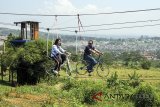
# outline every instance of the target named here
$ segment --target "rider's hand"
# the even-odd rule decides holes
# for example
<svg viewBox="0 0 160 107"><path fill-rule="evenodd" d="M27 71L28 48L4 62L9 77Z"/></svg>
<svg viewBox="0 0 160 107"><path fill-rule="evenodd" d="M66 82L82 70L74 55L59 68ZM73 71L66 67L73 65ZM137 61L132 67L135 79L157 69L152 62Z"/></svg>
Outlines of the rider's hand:
<svg viewBox="0 0 160 107"><path fill-rule="evenodd" d="M98 56L100 56L104 54L100 52L99 54L98 52Z"/></svg>
<svg viewBox="0 0 160 107"><path fill-rule="evenodd" d="M68 55L71 55L71 53L69 52L64 52Z"/></svg>
<svg viewBox="0 0 160 107"><path fill-rule="evenodd" d="M101 55L103 55L102 51L100 54Z"/></svg>
<svg viewBox="0 0 160 107"><path fill-rule="evenodd" d="M95 53L98 57L100 54L96 52L97 53Z"/></svg>

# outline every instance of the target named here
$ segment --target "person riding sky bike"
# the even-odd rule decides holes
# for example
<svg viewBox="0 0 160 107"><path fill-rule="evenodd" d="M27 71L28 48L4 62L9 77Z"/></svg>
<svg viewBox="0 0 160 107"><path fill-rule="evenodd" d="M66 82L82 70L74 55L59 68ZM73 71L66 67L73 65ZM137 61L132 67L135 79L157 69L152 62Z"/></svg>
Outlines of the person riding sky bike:
<svg viewBox="0 0 160 107"><path fill-rule="evenodd" d="M61 39L59 38L57 39L56 39L53 46L52 45L51 53L51 57L55 62L56 64L54 69L53 72L54 73L59 75L60 68L62 64L66 61L66 54L70 54L67 52L66 53L66 49L65 51L61 46Z"/></svg>
<svg viewBox="0 0 160 107"><path fill-rule="evenodd" d="M93 45L93 40L89 40L88 43L89 44L85 47L84 52L84 57L83 57L86 62L88 63L87 70L89 74L89 76L91 76L91 72L93 72L93 68L97 63L97 62L93 56L92 57L92 53L97 55L101 55L104 54L96 49L95 48Z"/></svg>

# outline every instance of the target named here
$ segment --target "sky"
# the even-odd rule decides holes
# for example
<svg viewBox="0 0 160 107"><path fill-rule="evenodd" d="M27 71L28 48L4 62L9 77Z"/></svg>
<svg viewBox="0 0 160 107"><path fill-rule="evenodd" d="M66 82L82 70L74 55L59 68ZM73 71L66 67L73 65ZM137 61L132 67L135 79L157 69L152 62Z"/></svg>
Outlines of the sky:
<svg viewBox="0 0 160 107"><path fill-rule="evenodd" d="M145 9L160 8L160 0L1 0L0 3L0 13L4 12L9 13L18 13L41 14L51 14L55 15L72 14L83 14L101 13L105 12L106 13L113 12L139 10ZM105 29L116 28L128 27L137 26L152 25L156 24L160 24L160 21L150 22L130 24L116 25L111 25L95 27L87 27L89 28L84 27L81 30L85 31L78 34L83 35L87 35L91 34L98 35L121 35L123 36L138 35L160 36L160 25L158 26L154 26L138 28L133 28L117 29L98 31L86 31L89 30ZM86 16L80 16L80 21L81 19L82 26L92 25L103 24L119 23L128 22L142 21L151 20L155 20L160 19L160 10L156 10L158 11L139 12L135 13L115 14L108 15ZM78 25L78 20L77 16L68 17L64 16L58 16L56 19L54 16L50 17L28 16L18 16L4 15L0 14L0 22L8 23L12 23L22 21L36 21L40 22L40 27L48 28L52 28L71 27L73 26L77 28L72 29L68 29L68 30L73 31L78 30ZM75 32L62 31L58 30L52 30L49 32L51 32L59 34L63 33L64 34L75 34ZM18 27L0 25L0 27L3 27L21 29ZM47 30L42 30L45 31Z"/></svg>

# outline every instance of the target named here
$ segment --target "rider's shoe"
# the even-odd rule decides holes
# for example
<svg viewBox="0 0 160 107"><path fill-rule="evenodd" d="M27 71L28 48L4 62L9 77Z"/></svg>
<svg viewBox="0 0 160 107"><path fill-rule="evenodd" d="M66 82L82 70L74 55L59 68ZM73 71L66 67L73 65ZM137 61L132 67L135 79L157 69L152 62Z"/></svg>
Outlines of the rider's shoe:
<svg viewBox="0 0 160 107"><path fill-rule="evenodd" d="M91 74L92 70L87 70L89 74L87 75L89 76L93 76Z"/></svg>
<svg viewBox="0 0 160 107"><path fill-rule="evenodd" d="M53 69L53 73L58 74L58 71L54 70Z"/></svg>
<svg viewBox="0 0 160 107"><path fill-rule="evenodd" d="M92 76L90 72L88 75L88 76Z"/></svg>
<svg viewBox="0 0 160 107"><path fill-rule="evenodd" d="M60 65L63 66L66 64L64 63L62 64Z"/></svg>
<svg viewBox="0 0 160 107"><path fill-rule="evenodd" d="M92 70L87 70L89 74L90 72L91 74Z"/></svg>

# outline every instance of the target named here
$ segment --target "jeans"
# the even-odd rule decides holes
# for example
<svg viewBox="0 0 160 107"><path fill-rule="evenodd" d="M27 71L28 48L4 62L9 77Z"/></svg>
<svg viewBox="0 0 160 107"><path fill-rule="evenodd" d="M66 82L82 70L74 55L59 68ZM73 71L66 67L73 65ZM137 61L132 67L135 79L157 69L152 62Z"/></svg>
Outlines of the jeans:
<svg viewBox="0 0 160 107"><path fill-rule="evenodd" d="M93 67L97 64L97 61L90 55L84 55L84 60L88 63L87 70L89 73L93 71Z"/></svg>
<svg viewBox="0 0 160 107"><path fill-rule="evenodd" d="M66 55L65 54L61 54L61 64L63 64L66 60Z"/></svg>

